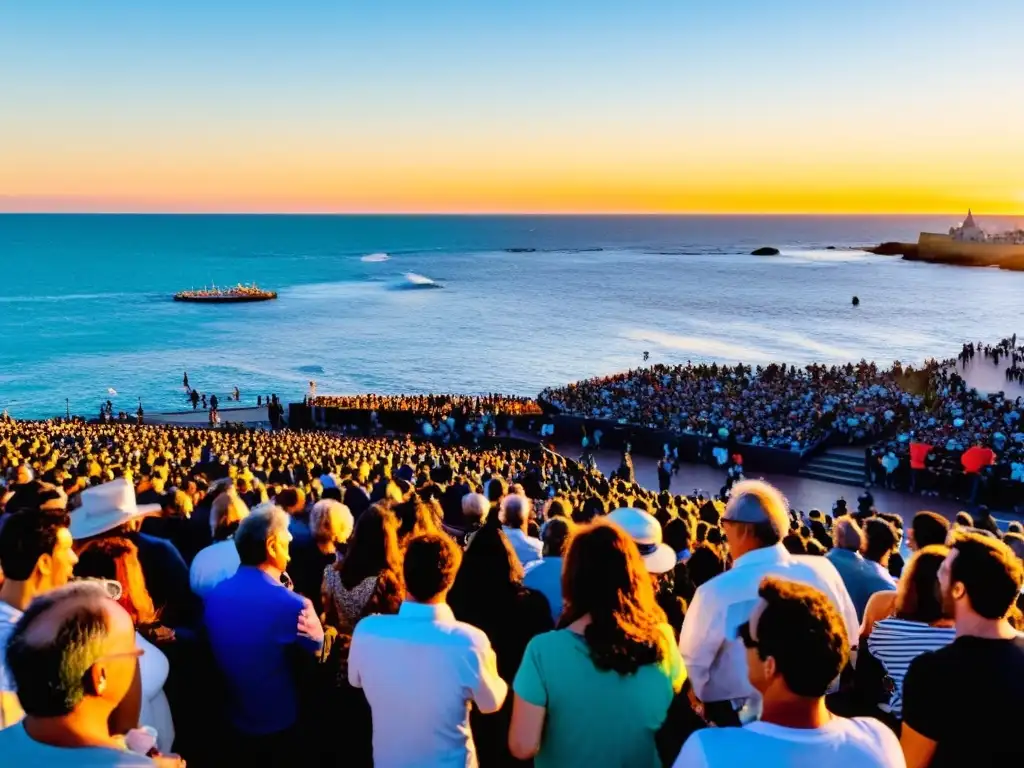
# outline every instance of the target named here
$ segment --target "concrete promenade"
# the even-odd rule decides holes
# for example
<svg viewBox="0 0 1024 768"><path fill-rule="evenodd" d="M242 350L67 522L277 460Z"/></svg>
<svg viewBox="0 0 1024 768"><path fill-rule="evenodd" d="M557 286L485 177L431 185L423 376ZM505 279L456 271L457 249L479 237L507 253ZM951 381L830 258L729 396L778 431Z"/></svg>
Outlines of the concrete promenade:
<svg viewBox="0 0 1024 768"><path fill-rule="evenodd" d="M209 426L209 410L200 409L177 412L145 414L145 422L151 424L183 425L192 426ZM237 424L258 425L269 424L268 412L266 407L241 407L239 408L222 408L218 410L220 416L221 424L233 423Z"/></svg>

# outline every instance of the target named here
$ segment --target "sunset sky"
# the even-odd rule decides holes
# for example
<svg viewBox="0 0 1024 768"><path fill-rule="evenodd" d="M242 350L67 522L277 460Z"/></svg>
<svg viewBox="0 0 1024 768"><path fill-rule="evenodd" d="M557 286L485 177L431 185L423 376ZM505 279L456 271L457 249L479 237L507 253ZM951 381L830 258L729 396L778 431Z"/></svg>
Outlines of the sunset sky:
<svg viewBox="0 0 1024 768"><path fill-rule="evenodd" d="M13 0L0 4L0 210L121 211L497 212L941 212L1024 213L1024 3L1019 0L858 0L849 3L818 0L223 0Z"/></svg>

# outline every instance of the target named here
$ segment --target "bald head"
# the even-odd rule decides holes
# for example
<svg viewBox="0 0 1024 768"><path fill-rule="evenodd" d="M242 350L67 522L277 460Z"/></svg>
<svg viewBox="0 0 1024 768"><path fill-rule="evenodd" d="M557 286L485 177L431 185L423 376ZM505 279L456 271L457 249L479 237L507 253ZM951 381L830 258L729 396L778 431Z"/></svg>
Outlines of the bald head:
<svg viewBox="0 0 1024 768"><path fill-rule="evenodd" d="M135 672L135 633L131 617L119 604L109 598L101 586L93 582L77 582L48 592L33 600L19 620L8 643L7 659L25 714L36 717L60 717L75 711L87 697L102 699L107 706L99 708L112 711L127 692Z"/></svg>

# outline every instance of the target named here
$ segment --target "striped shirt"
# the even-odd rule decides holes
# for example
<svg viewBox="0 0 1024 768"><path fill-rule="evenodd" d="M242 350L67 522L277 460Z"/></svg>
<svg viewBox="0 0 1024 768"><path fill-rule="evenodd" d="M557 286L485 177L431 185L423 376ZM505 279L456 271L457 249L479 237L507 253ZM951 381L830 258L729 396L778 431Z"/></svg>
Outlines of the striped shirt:
<svg viewBox="0 0 1024 768"><path fill-rule="evenodd" d="M919 622L895 618L887 618L875 623L872 632L867 639L868 649L879 661L894 684L894 689L888 705L888 712L899 718L902 713L902 693L904 679L912 661L925 652L934 651L952 643L956 637L955 627L939 627ZM886 709L886 705L881 705L882 710Z"/></svg>

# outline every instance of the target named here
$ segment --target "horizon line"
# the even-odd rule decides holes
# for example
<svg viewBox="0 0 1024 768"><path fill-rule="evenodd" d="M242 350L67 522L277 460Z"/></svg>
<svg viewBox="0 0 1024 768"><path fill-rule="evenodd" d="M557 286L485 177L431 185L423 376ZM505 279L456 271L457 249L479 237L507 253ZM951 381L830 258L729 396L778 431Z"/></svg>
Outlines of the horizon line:
<svg viewBox="0 0 1024 768"><path fill-rule="evenodd" d="M151 211L129 210L0 210L0 216L31 216L54 215L77 216L308 216L330 217L363 216L397 217L402 216L431 217L487 217L491 216L512 217L725 217L735 216L758 217L885 217L966 216L965 212L906 211L892 212L850 211L825 212L815 211L681 211L677 212L661 211L436 211L262 211L240 210L200 211L155 210ZM1009 218L1024 216L1023 211L1019 213L999 213L991 214L974 212L975 216Z"/></svg>

